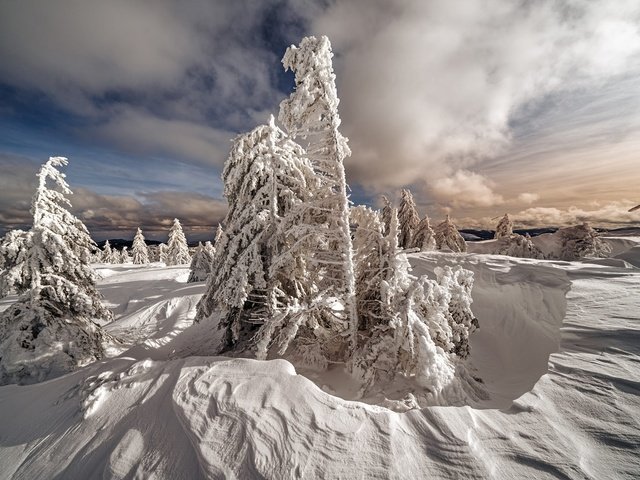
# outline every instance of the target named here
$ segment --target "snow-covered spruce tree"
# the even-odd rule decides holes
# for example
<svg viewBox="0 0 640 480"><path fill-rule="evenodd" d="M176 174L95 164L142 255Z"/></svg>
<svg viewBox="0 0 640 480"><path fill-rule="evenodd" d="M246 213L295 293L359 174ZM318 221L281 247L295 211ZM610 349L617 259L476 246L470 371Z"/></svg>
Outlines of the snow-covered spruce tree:
<svg viewBox="0 0 640 480"><path fill-rule="evenodd" d="M425 217L421 220L416 229L412 239L412 247L420 249L420 251L432 251L436 249L435 233L430 224L429 216L425 215Z"/></svg>
<svg viewBox="0 0 640 480"><path fill-rule="evenodd" d="M458 231L456 227L451 221L449 215L447 215L445 220L434 228L436 245L438 250L449 250L455 252L466 252L467 250L466 243Z"/></svg>
<svg viewBox="0 0 640 480"><path fill-rule="evenodd" d="M449 295L446 317L451 328L452 334L451 340L453 344L452 352L457 356L461 358L467 358L470 352L469 338L470 334L478 328L478 322L471 310L471 305L472 301L471 292L473 285L473 272L464 269L459 266L453 268L446 266L444 267L437 267L435 271L437 278L439 284Z"/></svg>
<svg viewBox="0 0 640 480"><path fill-rule="evenodd" d="M292 45L287 50L282 60L285 70L291 69L295 73L296 90L280 106L279 119L291 136L306 140L303 145L316 173L321 181L320 187L315 193L315 197L309 200L315 210L315 224L325 223L327 228L321 231L325 241L325 248L315 252L311 258L316 268L323 270L321 291L333 291L333 295L344 304L343 316L351 331L351 350L355 349L355 337L357 326L357 313L355 303L355 278L352 243L349 222L349 204L343 160L351 154L346 138L338 131L341 121L338 112L338 99L332 63L333 54L329 40L326 36L316 37L304 37L298 47Z"/></svg>
<svg viewBox="0 0 640 480"><path fill-rule="evenodd" d="M206 249L200 241L193 256L190 267L190 274L188 280L189 283L206 281L211 271L211 264L212 260L211 251ZM210 245L211 245L211 242L206 242Z"/></svg>
<svg viewBox="0 0 640 480"><path fill-rule="evenodd" d="M167 245L163 243L160 243L157 247L158 259L157 261L167 264Z"/></svg>
<svg viewBox="0 0 640 480"><path fill-rule="evenodd" d="M363 380L362 394L370 392L374 384L389 382L398 376L415 377L418 384L425 388L427 395L437 396L455 377L454 356L447 352L454 349L452 331L447 319L452 296L439 284L424 277L417 279L409 274L410 267L406 256L399 247L397 238L399 233L397 214L393 209L388 234L380 244L381 237L376 233L376 220L361 211L360 217L365 219L358 224L358 229L365 225L368 231L360 233L356 230L358 260L367 259L363 267L369 271L369 281L358 285L359 299L363 300L362 309L359 313L358 344L351 361L351 371ZM447 351L436 343L434 334L442 335ZM377 256L375 245L379 246Z"/></svg>
<svg viewBox="0 0 640 480"><path fill-rule="evenodd" d="M501 237L496 243L497 247L493 253L501 255L523 258L544 259L545 257L544 253L531 241L530 237L520 235L515 233L507 237Z"/></svg>
<svg viewBox="0 0 640 480"><path fill-rule="evenodd" d="M351 223L356 226L353 239L354 257L356 268L356 303L358 311L359 322L358 331L369 331L383 319L382 289L381 284L387 278L383 265L383 255L386 251L388 242L383 233L385 228L378 213L364 206L358 206L351 209Z"/></svg>
<svg viewBox="0 0 640 480"><path fill-rule="evenodd" d="M384 195L382 196L383 206L381 212L381 218L383 229L383 234L388 234L389 229L391 220L392 208L391 204L388 198Z"/></svg>
<svg viewBox="0 0 640 480"><path fill-rule="evenodd" d="M222 224L218 224L214 240L213 246L216 247L219 241L222 237L224 231L221 225Z"/></svg>
<svg viewBox="0 0 640 480"><path fill-rule="evenodd" d="M401 248L406 249L414 247L413 236L415 233L420 222L420 218L417 212L415 203L411 191L407 189L402 189L400 205L398 212L398 219L400 228L399 235L399 244Z"/></svg>
<svg viewBox="0 0 640 480"><path fill-rule="evenodd" d="M560 239L561 243L560 259L568 261L571 261L587 257L605 257L610 254L611 248L608 243L600 238L598 232L591 227L587 222L580 225L563 228L556 232Z"/></svg>
<svg viewBox="0 0 640 480"><path fill-rule="evenodd" d="M149 251L147 246L141 229L138 228L132 244L132 257L133 264L149 264Z"/></svg>
<svg viewBox="0 0 640 480"><path fill-rule="evenodd" d="M209 266L209 271L211 271L211 266L216 250L211 241L206 241L203 247L203 250L208 262L209 262L210 268Z"/></svg>
<svg viewBox="0 0 640 480"><path fill-rule="evenodd" d="M39 184L32 202L33 225L22 258L22 286L29 286L12 306L0 314L0 384L38 381L47 377L64 373L78 366L102 357L105 335L96 321L110 321L113 314L103 305L95 283L95 273L88 263L90 249L94 245L85 226L65 208L70 205L65 195L72 194L63 176L56 168L68 164L64 157L52 157L42 166L38 176ZM48 188L47 179L55 183L57 190Z"/></svg>
<svg viewBox="0 0 640 480"><path fill-rule="evenodd" d="M175 218L169 233L169 237L166 252L166 259L165 263L168 265L179 265L190 264L191 258L185 235L184 234L179 220Z"/></svg>
<svg viewBox="0 0 640 480"><path fill-rule="evenodd" d="M104 263L117 263L116 260L116 256L117 252L111 249L111 247L108 240L106 240L103 248L101 261Z"/></svg>
<svg viewBox="0 0 640 480"><path fill-rule="evenodd" d="M11 230L5 235L0 243L0 299L12 293L22 293L30 287L30 278L26 270L28 266L26 260L27 249L31 241L31 232L27 232L22 230Z"/></svg>
<svg viewBox="0 0 640 480"><path fill-rule="evenodd" d="M128 247L124 246L123 247L120 252L120 254L119 263L124 264L128 263L132 260L131 259L128 252Z"/></svg>
<svg viewBox="0 0 640 480"><path fill-rule="evenodd" d="M272 348L284 353L306 317L297 314L300 309L300 301L312 303L310 287L312 283L303 258L296 254L298 247L311 239L297 233L306 234L305 225L296 219L285 225L283 219L304 202L315 176L302 148L290 139L276 126L272 117L269 125L264 125L236 138L223 171L224 193L229 205L222 236L216 243L212 271L205 294L198 305L197 320L208 318L216 310L221 315L220 326L226 330L221 350L256 348L258 357L265 357Z"/></svg>
<svg viewBox="0 0 640 480"><path fill-rule="evenodd" d="M510 218L508 214L505 214L500 220L497 225L494 237L496 239L498 239L506 237L510 237L513 233L513 223Z"/></svg>

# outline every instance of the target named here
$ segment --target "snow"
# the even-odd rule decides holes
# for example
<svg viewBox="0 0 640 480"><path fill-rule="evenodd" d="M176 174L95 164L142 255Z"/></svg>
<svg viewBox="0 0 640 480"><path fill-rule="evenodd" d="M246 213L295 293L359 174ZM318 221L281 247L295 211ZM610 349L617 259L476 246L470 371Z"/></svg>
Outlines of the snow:
<svg viewBox="0 0 640 480"><path fill-rule="evenodd" d="M126 340L108 350L110 357L67 375L37 385L0 387L0 479L65 478L530 478L633 478L640 469L640 361L640 311L637 294L640 287L640 245L614 253L620 261L548 261L479 254L425 252L409 255L415 274L434 275L435 266L459 264L474 272L473 310L481 326L471 337L472 374L482 379L483 396L451 395L449 405L395 412L381 405L353 401L358 390L349 391L349 377L338 367L328 374L303 376L286 360L265 361L208 356L215 342L209 322L191 325L196 303L205 289L204 283L185 283L189 271L186 266L165 267L161 264L99 266L99 289L117 315L105 330ZM9 297L2 300L3 309L13 300Z"/></svg>

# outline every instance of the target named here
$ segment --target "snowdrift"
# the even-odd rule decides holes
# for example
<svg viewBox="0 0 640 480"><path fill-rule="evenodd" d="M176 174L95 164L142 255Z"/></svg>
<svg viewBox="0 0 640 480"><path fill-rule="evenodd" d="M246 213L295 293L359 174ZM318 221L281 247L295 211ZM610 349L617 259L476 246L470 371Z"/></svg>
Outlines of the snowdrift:
<svg viewBox="0 0 640 480"><path fill-rule="evenodd" d="M471 359L490 396L472 405L427 408L398 414L383 407L346 400L326 392L282 360L261 361L185 355L194 351L207 351L210 325L190 326L195 303L205 287L202 283L185 284L187 268L112 266L100 289L119 314L107 331L128 336L132 343L111 352L114 357L38 385L0 387L0 478L367 478L632 478L640 469L637 447L640 443L639 401L640 309L635 295L640 287L640 270L574 262L552 262L485 255L421 254L413 256L414 273L431 275L434 265L458 262L475 272L474 310L480 321L480 330L473 336Z"/></svg>

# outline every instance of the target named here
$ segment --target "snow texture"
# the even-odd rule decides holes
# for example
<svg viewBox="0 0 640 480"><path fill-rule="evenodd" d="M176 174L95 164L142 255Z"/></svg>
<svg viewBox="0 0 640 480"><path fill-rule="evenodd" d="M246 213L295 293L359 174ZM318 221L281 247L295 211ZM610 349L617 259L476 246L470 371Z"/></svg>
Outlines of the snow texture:
<svg viewBox="0 0 640 480"><path fill-rule="evenodd" d="M410 255L414 273L433 277L435 268L459 265L474 272L473 306L482 326L471 338L471 361L489 396L475 400L445 391L449 405L417 409L399 399L393 406L408 405L403 413L383 407L384 399L396 399L389 384L378 397L362 399L378 405L355 402L338 371L302 375L285 360L260 361L236 358L200 356L213 346L201 343L208 324L189 325L204 284L183 284L188 268L127 265L102 268L100 288L119 315L106 329L116 336L128 335L133 344L117 355L48 382L20 387L0 386L1 464L0 478L26 479L39 478L406 478L634 478L640 468L637 446L640 442L638 369L640 324L637 291L640 287L640 270L578 262L560 262L487 255L461 255L427 252ZM640 251L637 247L616 253L640 264Z"/></svg>

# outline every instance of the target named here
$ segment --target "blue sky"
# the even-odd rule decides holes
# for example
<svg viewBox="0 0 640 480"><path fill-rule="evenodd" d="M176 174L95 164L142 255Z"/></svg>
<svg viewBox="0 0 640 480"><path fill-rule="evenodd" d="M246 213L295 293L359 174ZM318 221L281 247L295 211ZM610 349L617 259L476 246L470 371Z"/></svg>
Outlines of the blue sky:
<svg viewBox="0 0 640 480"><path fill-rule="evenodd" d="M150 238L163 239L174 215L180 218L190 238L209 238L226 211L219 175L233 137L266 121L293 88L292 75L283 71L280 60L287 46L310 34L327 34L333 43L343 132L349 138L354 155L345 162L354 202L376 205L381 193L392 196L402 187L411 185L421 210L437 220L449 211L461 227L490 226L490 218L509 211L521 225L558 225L586 221L611 226L634 224L640 220L625 210L639 202L640 171L640 3L631 0L514 2L506 0L468 0L463 8L444 0L364 1L188 1L184 2L72 1L42 2L28 0L0 4L0 230L29 225L28 207L38 165L52 154L69 157L68 179L74 191L74 208L97 239L131 236L139 224Z"/></svg>

